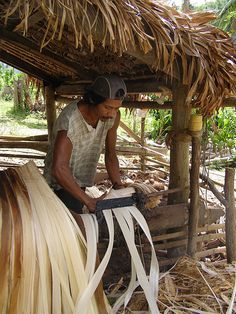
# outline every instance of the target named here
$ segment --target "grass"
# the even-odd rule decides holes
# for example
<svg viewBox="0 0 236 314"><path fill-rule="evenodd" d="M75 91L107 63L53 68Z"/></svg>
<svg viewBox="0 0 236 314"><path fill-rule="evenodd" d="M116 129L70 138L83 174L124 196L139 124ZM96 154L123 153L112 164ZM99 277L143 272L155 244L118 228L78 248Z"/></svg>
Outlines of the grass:
<svg viewBox="0 0 236 314"><path fill-rule="evenodd" d="M47 123L45 113L39 112L33 112L19 110L15 110L14 106L12 101L5 101L0 98L0 135L24 136L27 136L47 133Z"/></svg>

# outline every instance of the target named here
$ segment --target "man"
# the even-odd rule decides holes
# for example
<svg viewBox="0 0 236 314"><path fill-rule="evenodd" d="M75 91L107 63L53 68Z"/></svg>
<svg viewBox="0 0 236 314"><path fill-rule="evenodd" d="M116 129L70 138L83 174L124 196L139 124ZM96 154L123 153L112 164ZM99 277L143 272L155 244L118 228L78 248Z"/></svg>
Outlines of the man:
<svg viewBox="0 0 236 314"><path fill-rule="evenodd" d="M117 131L120 119L120 114L119 109L126 94L126 87L124 81L119 77L112 75L105 75L97 78L91 86L87 88L82 101L74 101L63 109L56 122L54 128L52 142L45 160L45 168L44 175L48 183L54 190L54 191L70 210L77 214L82 213L82 208L85 204L90 212L94 212L99 198L92 198L85 193L85 188L93 185L98 161L105 143L105 163L108 174L113 186L117 187L122 185L120 177L118 161L115 150Z"/></svg>

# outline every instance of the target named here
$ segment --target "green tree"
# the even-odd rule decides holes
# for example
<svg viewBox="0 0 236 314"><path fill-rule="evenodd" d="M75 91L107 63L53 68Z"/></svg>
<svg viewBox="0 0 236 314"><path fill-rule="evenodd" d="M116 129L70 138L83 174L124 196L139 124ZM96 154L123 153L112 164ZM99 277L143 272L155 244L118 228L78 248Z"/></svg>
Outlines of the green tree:
<svg viewBox="0 0 236 314"><path fill-rule="evenodd" d="M220 11L218 19L215 21L214 25L215 25L220 28L231 34L234 39L236 40L236 0L229 0L225 5L221 11Z"/></svg>

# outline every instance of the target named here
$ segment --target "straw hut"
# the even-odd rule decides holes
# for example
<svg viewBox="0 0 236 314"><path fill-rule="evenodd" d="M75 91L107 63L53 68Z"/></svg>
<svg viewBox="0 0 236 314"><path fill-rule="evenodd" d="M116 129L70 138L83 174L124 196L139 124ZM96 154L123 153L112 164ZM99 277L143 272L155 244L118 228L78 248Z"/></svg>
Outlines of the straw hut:
<svg viewBox="0 0 236 314"><path fill-rule="evenodd" d="M172 96L173 128L170 161L170 188L180 188L179 192L173 193L169 200L169 204L187 202L189 195L189 147L192 137L186 132L193 107L198 107L203 116L210 115L223 104L228 96L236 93L236 54L235 46L227 34L209 24L215 17L210 13L181 13L162 2L151 0L103 0L81 1L70 0L48 1L0 0L0 60L44 81L45 88L49 137L55 118L55 100L63 96L83 94L84 87L100 74L107 73L114 73L124 77L129 94L163 91L169 90ZM150 103L135 102L136 107L151 107ZM197 199L197 190L192 195L193 199ZM198 177L196 165L195 177ZM129 106L128 102L124 105Z"/></svg>

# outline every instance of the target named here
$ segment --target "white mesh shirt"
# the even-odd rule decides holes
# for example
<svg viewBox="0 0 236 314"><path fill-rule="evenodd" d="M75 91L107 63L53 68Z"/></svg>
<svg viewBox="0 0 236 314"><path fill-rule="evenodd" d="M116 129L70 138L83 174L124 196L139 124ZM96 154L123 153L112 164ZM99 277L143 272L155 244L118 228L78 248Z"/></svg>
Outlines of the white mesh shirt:
<svg viewBox="0 0 236 314"><path fill-rule="evenodd" d="M93 185L98 161L104 145L108 130L114 125L114 119L110 119L104 122L99 120L96 128L94 128L88 124L87 124L77 106L77 100L65 107L59 116L54 126L52 142L49 148L45 161L44 175L49 185L54 189L60 189L61 187L56 181L51 173L53 153L55 140L58 131L63 130L67 130L67 135L72 144L72 152L70 160L70 168L73 175L76 180L81 187L88 187Z"/></svg>

